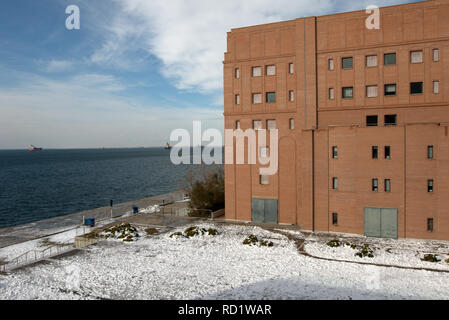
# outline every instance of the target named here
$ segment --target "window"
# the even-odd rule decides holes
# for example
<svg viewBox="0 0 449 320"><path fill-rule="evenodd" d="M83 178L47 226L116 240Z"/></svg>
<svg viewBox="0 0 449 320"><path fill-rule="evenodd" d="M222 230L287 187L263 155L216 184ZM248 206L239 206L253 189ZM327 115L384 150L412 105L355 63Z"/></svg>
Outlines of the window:
<svg viewBox="0 0 449 320"><path fill-rule="evenodd" d="M378 116L376 115L368 115L370 116L366 116L366 125L369 126L378 126Z"/></svg>
<svg viewBox="0 0 449 320"><path fill-rule="evenodd" d="M423 52L421 51L412 51L410 54L410 61L412 64L415 63L422 63L423 61Z"/></svg>
<svg viewBox="0 0 449 320"><path fill-rule="evenodd" d="M434 62L438 62L439 60L439 49L433 49L433 60Z"/></svg>
<svg viewBox="0 0 449 320"><path fill-rule="evenodd" d="M290 130L294 130L295 126L294 118L290 118L289 121L289 126Z"/></svg>
<svg viewBox="0 0 449 320"><path fill-rule="evenodd" d="M387 84L385 85L384 94L386 96L395 96L396 94L396 84Z"/></svg>
<svg viewBox="0 0 449 320"><path fill-rule="evenodd" d="M268 158L269 150L269 148L267 147L260 147L259 152L260 157L263 158Z"/></svg>
<svg viewBox="0 0 449 320"><path fill-rule="evenodd" d="M332 213L332 224L334 225L338 225L338 213Z"/></svg>
<svg viewBox="0 0 449 320"><path fill-rule="evenodd" d="M263 185L268 185L269 183L269 176L267 175L260 175L260 184Z"/></svg>
<svg viewBox="0 0 449 320"><path fill-rule="evenodd" d="M391 147L389 146L385 146L384 151L385 160L386 159L388 160L391 159Z"/></svg>
<svg viewBox="0 0 449 320"><path fill-rule="evenodd" d="M334 177L332 181L332 186L333 190L337 190L338 188L338 178Z"/></svg>
<svg viewBox="0 0 449 320"><path fill-rule="evenodd" d="M258 77L262 76L262 68L259 66L255 67L252 67L252 77Z"/></svg>
<svg viewBox="0 0 449 320"><path fill-rule="evenodd" d="M333 159L337 159L338 157L338 148L337 146L333 146L332 149L332 157Z"/></svg>
<svg viewBox="0 0 449 320"><path fill-rule="evenodd" d="M378 95L378 86L376 85L371 85L366 87L366 93L367 97L377 97Z"/></svg>
<svg viewBox="0 0 449 320"><path fill-rule="evenodd" d="M377 55L369 55L367 56L366 57L366 66L369 67L376 67L377 65Z"/></svg>
<svg viewBox="0 0 449 320"><path fill-rule="evenodd" d="M427 149L427 158L431 160L432 159L434 159L434 147L432 146L428 146Z"/></svg>
<svg viewBox="0 0 449 320"><path fill-rule="evenodd" d="M393 126L397 124L397 116L395 115L385 115L384 118L384 125L387 126Z"/></svg>
<svg viewBox="0 0 449 320"><path fill-rule="evenodd" d="M434 180L428 180L427 186L428 192L429 193L433 193L434 189Z"/></svg>
<svg viewBox="0 0 449 320"><path fill-rule="evenodd" d="M236 124L235 126L237 130L240 130L241 128L240 121L238 120L237 119Z"/></svg>
<svg viewBox="0 0 449 320"><path fill-rule="evenodd" d="M342 69L352 69L353 67L353 58L351 57L347 57L349 58L342 58Z"/></svg>
<svg viewBox="0 0 449 320"><path fill-rule="evenodd" d="M267 130L271 130L276 129L276 120L267 120L267 124L266 122L267 126L266 125L267 129Z"/></svg>
<svg viewBox="0 0 449 320"><path fill-rule="evenodd" d="M238 79L240 78L239 68L235 68L235 78Z"/></svg>
<svg viewBox="0 0 449 320"><path fill-rule="evenodd" d="M346 87L342 88L342 97L345 98L353 98L353 87Z"/></svg>
<svg viewBox="0 0 449 320"><path fill-rule="evenodd" d="M334 88L329 88L329 99L332 100L334 99Z"/></svg>
<svg viewBox="0 0 449 320"><path fill-rule="evenodd" d="M396 53L389 53L384 55L384 65L395 65L396 63Z"/></svg>
<svg viewBox="0 0 449 320"><path fill-rule="evenodd" d="M262 94L260 93L254 93L252 96L253 104L261 104L262 102Z"/></svg>
<svg viewBox="0 0 449 320"><path fill-rule="evenodd" d="M290 102L294 102L294 92L295 91L291 90L289 92L289 100Z"/></svg>
<svg viewBox="0 0 449 320"><path fill-rule="evenodd" d="M266 102L269 103L275 103L276 101L276 96L275 92L267 92L266 95Z"/></svg>
<svg viewBox="0 0 449 320"><path fill-rule="evenodd" d="M432 218L428 218L427 221L427 228L428 232L433 232L434 230L434 219Z"/></svg>
<svg viewBox="0 0 449 320"><path fill-rule="evenodd" d="M328 67L330 71L333 71L334 69L334 61L333 59L329 59L328 62Z"/></svg>
<svg viewBox="0 0 449 320"><path fill-rule="evenodd" d="M289 74L294 74L294 64L293 63L289 63Z"/></svg>
<svg viewBox="0 0 449 320"><path fill-rule="evenodd" d="M275 65L268 65L270 66L266 66L266 75L268 76L272 76L276 74L276 69Z"/></svg>
<svg viewBox="0 0 449 320"><path fill-rule="evenodd" d="M410 93L413 94L422 94L423 92L423 82L412 82L410 85Z"/></svg>
<svg viewBox="0 0 449 320"><path fill-rule="evenodd" d="M435 80L434 82L433 80L433 92L434 94L438 94L439 92L439 81Z"/></svg>
<svg viewBox="0 0 449 320"><path fill-rule="evenodd" d="M372 191L374 192L378 192L378 179L372 179Z"/></svg>
<svg viewBox="0 0 449 320"><path fill-rule="evenodd" d="M241 95L237 94L235 96L235 103L236 105L240 105L240 96Z"/></svg>
<svg viewBox="0 0 449 320"><path fill-rule="evenodd" d="M253 120L253 129L256 130L261 130L262 128L262 121L258 120Z"/></svg>
<svg viewBox="0 0 449 320"><path fill-rule="evenodd" d="M389 179L385 179L384 183L385 191L386 192L391 192L391 180Z"/></svg>
<svg viewBox="0 0 449 320"><path fill-rule="evenodd" d="M377 146L373 146L372 149L372 159L378 159L378 148Z"/></svg>

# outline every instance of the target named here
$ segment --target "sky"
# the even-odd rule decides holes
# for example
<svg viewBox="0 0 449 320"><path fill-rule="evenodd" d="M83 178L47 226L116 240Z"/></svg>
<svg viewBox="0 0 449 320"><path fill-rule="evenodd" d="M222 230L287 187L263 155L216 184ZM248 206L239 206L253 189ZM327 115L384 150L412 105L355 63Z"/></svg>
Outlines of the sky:
<svg viewBox="0 0 449 320"><path fill-rule="evenodd" d="M169 139L171 131L178 128L192 130L192 121L201 120L203 129L216 128L223 131L223 96L222 63L226 49L226 33L234 28L310 16L364 9L369 5L381 6L399 4L414 1L394 0L365 1L355 0L219 0L1 0L0 5L0 149L22 149L31 144L46 148L78 148L163 146ZM80 8L80 30L66 29L66 9L71 4Z"/></svg>

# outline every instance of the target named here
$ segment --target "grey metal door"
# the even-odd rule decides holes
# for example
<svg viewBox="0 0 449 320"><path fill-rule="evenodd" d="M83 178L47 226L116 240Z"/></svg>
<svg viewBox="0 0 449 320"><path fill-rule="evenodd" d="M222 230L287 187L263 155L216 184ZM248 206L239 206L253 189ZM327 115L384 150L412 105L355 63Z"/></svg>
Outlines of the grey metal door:
<svg viewBox="0 0 449 320"><path fill-rule="evenodd" d="M252 221L261 223L264 222L265 213L264 204L264 200L262 199L252 199Z"/></svg>
<svg viewBox="0 0 449 320"><path fill-rule="evenodd" d="M278 200L275 200L267 199L263 202L265 202L265 217L264 222L277 224L278 222Z"/></svg>
<svg viewBox="0 0 449 320"><path fill-rule="evenodd" d="M370 237L381 237L381 210L378 208L365 208L364 225L365 232L365 236Z"/></svg>
<svg viewBox="0 0 449 320"><path fill-rule="evenodd" d="M389 208L370 208L366 207L365 210L364 222L365 235L369 237L386 238L398 238L398 210Z"/></svg>
<svg viewBox="0 0 449 320"><path fill-rule="evenodd" d="M278 200L266 199L252 199L252 221L262 223L273 223L278 224Z"/></svg>

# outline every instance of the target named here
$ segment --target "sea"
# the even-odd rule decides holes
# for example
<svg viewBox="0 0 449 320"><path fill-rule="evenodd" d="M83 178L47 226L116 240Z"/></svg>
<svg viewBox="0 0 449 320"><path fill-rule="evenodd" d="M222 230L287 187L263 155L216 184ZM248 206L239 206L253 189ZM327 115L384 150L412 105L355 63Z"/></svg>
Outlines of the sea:
<svg viewBox="0 0 449 320"><path fill-rule="evenodd" d="M116 203L120 203L168 193L179 190L183 179L191 165L173 165L170 159L170 151L163 148L137 148L135 149L95 149L47 150L31 152L27 150L0 150L0 228L16 226L38 221L102 207L109 206L111 199Z"/></svg>

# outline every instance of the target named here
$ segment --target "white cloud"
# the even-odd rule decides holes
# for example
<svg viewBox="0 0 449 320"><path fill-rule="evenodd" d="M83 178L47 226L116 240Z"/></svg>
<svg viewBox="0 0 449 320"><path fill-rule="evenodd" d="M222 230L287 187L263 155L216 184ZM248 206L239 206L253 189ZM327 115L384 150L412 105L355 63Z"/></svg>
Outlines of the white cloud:
<svg viewBox="0 0 449 320"><path fill-rule="evenodd" d="M45 71L49 73L64 72L68 71L72 69L74 65L74 61L62 60L52 60L46 63Z"/></svg>

